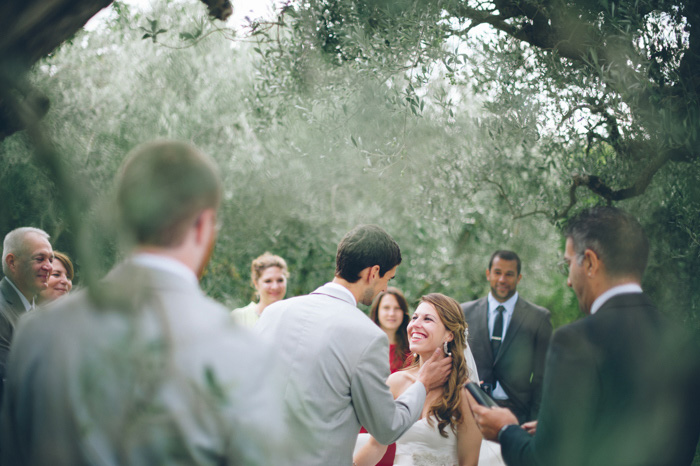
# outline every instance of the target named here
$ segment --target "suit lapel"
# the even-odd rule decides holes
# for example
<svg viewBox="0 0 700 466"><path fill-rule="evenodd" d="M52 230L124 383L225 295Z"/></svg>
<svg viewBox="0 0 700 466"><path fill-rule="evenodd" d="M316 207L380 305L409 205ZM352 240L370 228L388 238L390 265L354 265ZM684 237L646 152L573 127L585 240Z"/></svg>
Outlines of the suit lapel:
<svg viewBox="0 0 700 466"><path fill-rule="evenodd" d="M5 277L0 282L1 293L3 298L5 301L5 305L0 306L0 311L4 312L7 319L14 324L21 314L25 312L26 310L18 294Z"/></svg>
<svg viewBox="0 0 700 466"><path fill-rule="evenodd" d="M488 366L493 362L493 356L490 342L490 338L488 326L488 300L484 298L477 304L474 322L469 322L469 331L471 335L472 331L475 338L471 341L481 345L481 354L489 355L490 359Z"/></svg>

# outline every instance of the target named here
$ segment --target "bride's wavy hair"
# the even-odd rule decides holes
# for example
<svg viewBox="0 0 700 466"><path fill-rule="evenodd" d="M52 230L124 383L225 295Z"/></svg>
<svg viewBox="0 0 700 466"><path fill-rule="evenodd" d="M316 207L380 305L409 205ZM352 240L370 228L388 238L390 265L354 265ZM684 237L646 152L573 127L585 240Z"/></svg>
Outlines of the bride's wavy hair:
<svg viewBox="0 0 700 466"><path fill-rule="evenodd" d="M454 433L457 426L463 422L462 413L460 408L461 402L462 389L468 378L468 370L465 358L466 343L465 338L467 327L461 307L454 299L439 293L432 293L421 297L420 302L428 303L434 307L441 321L448 331L452 333L454 337L452 341L448 342L448 350L452 355L452 371L443 388L443 394L429 409L427 422L431 423L430 417L434 416L438 422L438 428L441 436L447 437L445 430L448 424ZM420 355L415 355L411 367L418 367L420 363Z"/></svg>

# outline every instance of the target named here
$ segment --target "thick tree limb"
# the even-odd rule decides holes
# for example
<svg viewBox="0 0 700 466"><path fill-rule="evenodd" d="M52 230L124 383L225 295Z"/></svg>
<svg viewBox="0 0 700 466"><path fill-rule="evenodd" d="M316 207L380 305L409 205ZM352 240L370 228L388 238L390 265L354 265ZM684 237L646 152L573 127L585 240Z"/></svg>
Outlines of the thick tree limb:
<svg viewBox="0 0 700 466"><path fill-rule="evenodd" d="M201 0L208 8L209 15L216 19L224 21L232 14L233 9L231 4L229 0Z"/></svg>
<svg viewBox="0 0 700 466"><path fill-rule="evenodd" d="M672 151L667 151L657 157L652 159L638 175L635 181L631 186L621 189L615 190L608 186L600 177L593 175L573 175L572 182L569 193L569 203L562 212L555 214L555 219L565 218L570 210L577 203L576 193L576 189L581 186L586 187L592 192L608 201L609 204L614 201L618 201L635 197L644 193L650 184L654 175L672 158Z"/></svg>
<svg viewBox="0 0 700 466"><path fill-rule="evenodd" d="M598 76L608 91L617 94L626 105L643 137L621 129L613 111L602 104L594 105L579 104L570 111L567 118L577 110L586 107L601 118L598 127L605 126L607 134L591 130L588 135L589 145L595 139L606 142L619 156L629 160L644 160L633 183L624 189L611 189L601 178L592 175L578 176L572 180L569 204L561 215L565 216L576 201L576 188L583 186L610 202L634 197L644 193L656 172L669 161L689 161L698 158L698 127L700 116L697 107L700 93L700 2L679 2L676 19L687 23L688 43L675 74L669 79L649 64L648 59L636 44L635 27L641 32L650 20L648 16L657 6L655 2L638 2L634 6L613 0L603 8L599 2L544 0L493 0L494 9L471 7L465 2L452 3L450 13L473 22L465 32L479 24L488 24L517 40L570 61L576 66ZM619 14L629 15L628 23L633 27L625 32L620 27L626 20ZM625 11L620 13L621 4Z"/></svg>
<svg viewBox="0 0 700 466"><path fill-rule="evenodd" d="M0 96L0 140L14 133L23 129L23 122L13 111L14 109L6 105L4 99ZM22 100L22 105L32 109L32 113L42 119L49 110L50 103L47 97L35 90L31 90L29 95L18 97Z"/></svg>
<svg viewBox="0 0 700 466"><path fill-rule="evenodd" d="M0 5L0 71L4 82L11 83L19 79L25 71L41 58L49 54L78 31L98 12L111 4L114 0L1 0ZM9 105L7 99L0 98L0 140L17 131L23 129L22 120L13 111L18 107ZM47 98L33 91L28 95L24 95L20 92L15 98L32 108L35 114L41 117L48 111L49 103ZM232 7L229 0L201 0L207 7L210 15L216 19L225 20L232 14Z"/></svg>
<svg viewBox="0 0 700 466"><path fill-rule="evenodd" d="M3 32L0 39L0 56L5 63L12 62L18 66L26 68L30 66L40 58L46 55L72 36L92 17L99 11L111 4L113 0L9 0L0 3L0 28Z"/></svg>
<svg viewBox="0 0 700 466"><path fill-rule="evenodd" d="M62 43L70 38L98 12L111 4L113 0L3 0L0 4L0 28L3 32L0 36L0 56L4 62L15 62L26 68L30 66L40 58L47 55ZM207 7L210 15L216 19L225 20L232 14L232 7L229 0L201 0Z"/></svg>

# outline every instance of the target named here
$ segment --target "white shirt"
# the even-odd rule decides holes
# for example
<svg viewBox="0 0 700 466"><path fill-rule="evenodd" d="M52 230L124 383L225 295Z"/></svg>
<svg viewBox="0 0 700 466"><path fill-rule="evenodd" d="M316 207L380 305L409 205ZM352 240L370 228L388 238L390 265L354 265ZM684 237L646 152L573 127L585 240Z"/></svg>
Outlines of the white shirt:
<svg viewBox="0 0 700 466"><path fill-rule="evenodd" d="M198 280L194 272L188 267L178 260L165 256L149 253L137 253L129 259L135 264L148 268L166 271L177 275L199 286Z"/></svg>
<svg viewBox="0 0 700 466"><path fill-rule="evenodd" d="M602 306L606 302L613 297L621 294L642 293L642 289L640 285L636 283L630 283L621 285L609 289L598 297L593 303L591 307L591 315L595 314Z"/></svg>
<svg viewBox="0 0 700 466"><path fill-rule="evenodd" d="M503 326L502 337L504 340L509 323L513 316L514 308L518 298L518 292L516 291L513 296L506 301L502 303L496 300L490 291L488 297L488 319L489 335L493 337L493 330L496 318L498 314L496 310L498 306L502 306L506 309L503 313ZM492 397L496 399L504 400L509 398L498 381L492 391Z"/></svg>
<svg viewBox="0 0 700 466"><path fill-rule="evenodd" d="M350 290L345 287L344 286L337 283L331 282L327 282L326 285L334 288L342 292L351 298L352 302L354 306L357 306L357 302L354 296Z"/></svg>
<svg viewBox="0 0 700 466"><path fill-rule="evenodd" d="M10 276L7 276L5 277L10 284L20 297L21 301L25 308L25 311L29 311L29 310L34 308L34 298L31 304L15 285L9 277Z"/></svg>
<svg viewBox="0 0 700 466"><path fill-rule="evenodd" d="M490 337L493 337L493 330L496 318L498 314L496 310L498 306L502 306L506 309L503 313L503 326L502 337L505 337L509 323L512 318L514 308L518 298L517 290L514 295L506 301L502 303L496 300L493 296L491 292L489 292L488 299L488 324Z"/></svg>

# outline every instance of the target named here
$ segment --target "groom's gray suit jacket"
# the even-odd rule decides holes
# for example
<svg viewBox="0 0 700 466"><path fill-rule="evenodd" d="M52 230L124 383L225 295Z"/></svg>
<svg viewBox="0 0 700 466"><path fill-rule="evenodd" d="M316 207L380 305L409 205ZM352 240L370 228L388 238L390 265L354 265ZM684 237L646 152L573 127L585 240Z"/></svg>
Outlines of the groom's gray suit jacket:
<svg viewBox="0 0 700 466"><path fill-rule="evenodd" d="M425 399L425 387L420 383L414 384L395 401L385 382L390 373L388 353L389 349L387 335L351 302L351 298L332 286L325 285L308 295L280 301L266 308L255 328L277 347L284 371L283 378L284 401L288 411L289 430L299 444L300 450L287 456L286 465L351 465L353 448L361 426L365 427L380 443L391 444L419 419Z"/></svg>

